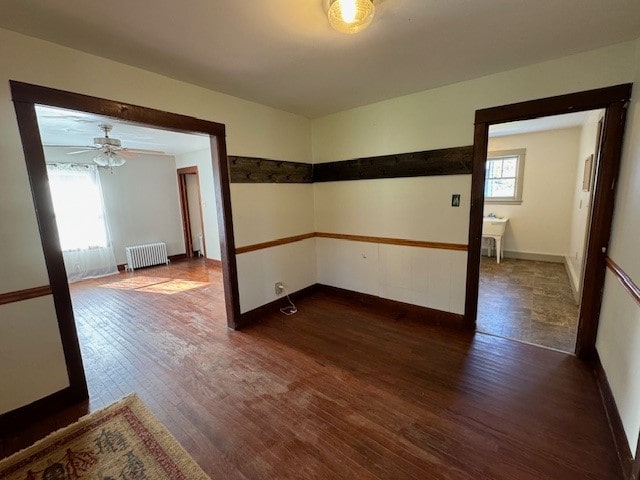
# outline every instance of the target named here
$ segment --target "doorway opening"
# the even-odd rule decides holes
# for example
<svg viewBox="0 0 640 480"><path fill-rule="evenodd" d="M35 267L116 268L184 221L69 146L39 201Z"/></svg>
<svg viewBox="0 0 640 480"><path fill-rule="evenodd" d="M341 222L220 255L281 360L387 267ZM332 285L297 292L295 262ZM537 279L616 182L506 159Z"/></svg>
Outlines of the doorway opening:
<svg viewBox="0 0 640 480"><path fill-rule="evenodd" d="M591 359L594 355L605 269L615 196L615 185L619 168L627 105L631 95L631 83L611 87L491 108L476 111L475 126L469 237L469 250L467 266L467 293L465 307L465 321L470 328L476 329L478 316L482 240L485 211L485 192L503 194L505 185L512 184L517 192L517 177L507 175L504 179L496 173L504 167L504 159L511 163L506 169L512 174L518 166L513 152L498 152L495 172L487 170L494 167L488 161L490 132L492 126L564 114L597 110L604 110L598 161L593 173L590 213L582 273L583 280L579 294L579 309L575 350L576 355L583 359ZM503 229L500 224L491 227ZM516 194L514 201L519 201Z"/></svg>
<svg viewBox="0 0 640 480"><path fill-rule="evenodd" d="M177 172L178 176L179 196L182 215L183 231L186 253L189 258L198 257L206 257L206 241L204 227L204 222L202 198L200 187L200 178L197 165L190 167L178 168Z"/></svg>
<svg viewBox="0 0 640 480"><path fill-rule="evenodd" d="M586 243L591 211L594 173L598 169L604 109L490 125L485 180L477 331L572 353L575 349Z"/></svg>
<svg viewBox="0 0 640 480"><path fill-rule="evenodd" d="M207 146L207 158L197 166L206 165L211 173L211 188L205 193L211 197L206 200L212 209L217 212L217 224L213 229L219 232L220 258L227 326L235 329L239 325L240 313L235 247L231 213L229 178L224 125L213 122L109 100L12 81L10 85L28 173L52 293L69 377L69 387L53 395L60 407L88 398L88 394L64 257L49 180L46 157L40 132L37 108L51 108L86 114L137 128L148 128L203 137ZM171 181L176 192L175 210L178 224L178 244L183 246L176 174L176 165L174 161L171 174ZM109 150L100 153L107 157L105 166L116 175L117 169L122 167L121 159L114 162ZM121 147L116 142L105 140L108 135L96 136L98 146ZM85 191L98 192L95 180L85 178ZM105 221L98 210L86 213L98 224ZM126 149L116 149L119 157L133 165L134 159L127 158ZM153 186L153 181L141 180L130 187ZM88 247L109 243L101 240L95 245L98 236L89 240ZM167 244L167 258L172 245ZM186 284L182 283L175 288L184 288ZM157 293L164 289L155 286ZM94 163L100 166L96 157Z"/></svg>

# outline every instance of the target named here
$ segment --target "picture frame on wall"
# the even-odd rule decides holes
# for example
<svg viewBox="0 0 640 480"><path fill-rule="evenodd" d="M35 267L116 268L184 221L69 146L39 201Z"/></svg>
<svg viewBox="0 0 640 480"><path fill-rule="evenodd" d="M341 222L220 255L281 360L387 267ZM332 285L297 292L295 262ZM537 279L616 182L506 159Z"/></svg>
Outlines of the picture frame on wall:
<svg viewBox="0 0 640 480"><path fill-rule="evenodd" d="M594 155L592 154L586 158L584 168L583 177L583 181L582 190L586 192L591 191L592 179L592 175Z"/></svg>

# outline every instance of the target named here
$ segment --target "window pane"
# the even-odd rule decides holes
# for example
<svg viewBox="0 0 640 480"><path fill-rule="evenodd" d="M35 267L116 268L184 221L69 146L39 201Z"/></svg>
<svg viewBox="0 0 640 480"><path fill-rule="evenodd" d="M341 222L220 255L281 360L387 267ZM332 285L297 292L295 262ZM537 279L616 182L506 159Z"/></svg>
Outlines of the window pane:
<svg viewBox="0 0 640 480"><path fill-rule="evenodd" d="M502 167L502 160L489 160L487 163L487 173L486 178L497 178L501 177Z"/></svg>
<svg viewBox="0 0 640 480"><path fill-rule="evenodd" d="M492 197L502 197L513 198L515 195L515 179L490 179L486 181L485 188L485 197L489 198Z"/></svg>
<svg viewBox="0 0 640 480"><path fill-rule="evenodd" d="M508 177L515 178L517 173L517 160L514 156L514 158L503 159L502 177Z"/></svg>
<svg viewBox="0 0 640 480"><path fill-rule="evenodd" d="M52 198L61 246L63 251L82 249L86 249L90 247L106 247L108 243L100 189L89 171L61 171L49 170L49 180Z"/></svg>

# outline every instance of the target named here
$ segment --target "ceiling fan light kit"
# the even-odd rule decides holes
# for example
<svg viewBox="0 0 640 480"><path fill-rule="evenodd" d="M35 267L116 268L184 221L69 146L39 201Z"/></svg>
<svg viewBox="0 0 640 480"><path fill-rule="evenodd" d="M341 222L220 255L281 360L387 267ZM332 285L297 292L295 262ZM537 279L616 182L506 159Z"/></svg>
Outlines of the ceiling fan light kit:
<svg viewBox="0 0 640 480"><path fill-rule="evenodd" d="M98 166L111 168L115 167L119 167L125 164L126 160L113 152L103 152L92 159Z"/></svg>
<svg viewBox="0 0 640 480"><path fill-rule="evenodd" d="M102 123L97 126L104 132L104 137L94 137L94 145L85 149L68 153L68 155L72 155L81 154L94 151L98 154L92 159L98 166L111 168L115 167L119 167L127 163L125 157L134 157L138 154L149 154L164 155L163 151L132 149L124 148L119 139L109 137L109 133L114 127L110 124Z"/></svg>
<svg viewBox="0 0 640 480"><path fill-rule="evenodd" d="M347 34L354 34L366 28L372 21L375 11L375 7L372 0L330 0L328 15L329 23L336 31Z"/></svg>

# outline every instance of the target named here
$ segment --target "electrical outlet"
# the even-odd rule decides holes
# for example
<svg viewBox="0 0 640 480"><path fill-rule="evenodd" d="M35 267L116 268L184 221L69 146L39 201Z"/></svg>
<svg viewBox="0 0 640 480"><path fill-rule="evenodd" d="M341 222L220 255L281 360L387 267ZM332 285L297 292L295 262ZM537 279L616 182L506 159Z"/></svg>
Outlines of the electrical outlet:
<svg viewBox="0 0 640 480"><path fill-rule="evenodd" d="M284 282L276 282L275 285L275 294L278 295L284 293L285 287L285 286Z"/></svg>

